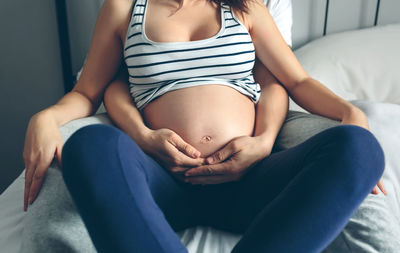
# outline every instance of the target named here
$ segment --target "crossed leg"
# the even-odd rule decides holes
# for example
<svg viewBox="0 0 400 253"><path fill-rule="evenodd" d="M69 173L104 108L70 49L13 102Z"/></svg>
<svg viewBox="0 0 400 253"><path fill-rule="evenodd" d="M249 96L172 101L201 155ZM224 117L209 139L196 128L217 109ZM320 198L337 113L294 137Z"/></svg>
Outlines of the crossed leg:
<svg viewBox="0 0 400 253"><path fill-rule="evenodd" d="M320 252L331 243L344 227L349 219L378 181L384 171L384 155L379 143L370 132L358 126L342 125L326 129L303 142L295 146L285 150L273 153L261 161L246 174L240 181L218 185L208 186L207 198L213 203L213 210L218 209L222 215L213 217L210 210L208 224L225 230L245 234L231 252Z"/></svg>

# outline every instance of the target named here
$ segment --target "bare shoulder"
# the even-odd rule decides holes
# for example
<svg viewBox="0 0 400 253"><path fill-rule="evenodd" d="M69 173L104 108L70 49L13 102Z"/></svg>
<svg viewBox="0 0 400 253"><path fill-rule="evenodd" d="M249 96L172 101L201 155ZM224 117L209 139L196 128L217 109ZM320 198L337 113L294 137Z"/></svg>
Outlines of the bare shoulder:
<svg viewBox="0 0 400 253"><path fill-rule="evenodd" d="M233 10L235 14L241 22L245 25L248 30L250 32L253 26L253 25L259 17L259 15L265 15L265 12L269 12L267 7L262 0L246 0L246 3L248 8L247 12L242 12L237 10Z"/></svg>
<svg viewBox="0 0 400 253"><path fill-rule="evenodd" d="M113 27L114 27L115 31L120 38L122 42L125 37L129 23L131 12L133 6L134 0L105 0L102 8L104 8L105 13L109 15L109 21Z"/></svg>

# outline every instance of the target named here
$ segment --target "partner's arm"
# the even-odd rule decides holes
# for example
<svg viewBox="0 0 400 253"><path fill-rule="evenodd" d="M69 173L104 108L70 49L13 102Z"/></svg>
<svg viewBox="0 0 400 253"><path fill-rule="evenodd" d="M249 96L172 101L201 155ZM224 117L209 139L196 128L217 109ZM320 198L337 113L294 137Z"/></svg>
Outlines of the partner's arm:
<svg viewBox="0 0 400 253"><path fill-rule="evenodd" d="M366 117L360 109L335 94L319 82L308 75L301 65L292 51L287 46L266 7L261 1L258 0L249 2L249 16L250 31L256 50L256 54L259 59L286 88L294 101L309 112L337 120L345 120L350 118L357 119L351 122L367 128Z"/></svg>
<svg viewBox="0 0 400 253"><path fill-rule="evenodd" d="M146 125L139 111L134 104L129 92L128 81L128 72L125 64L121 64L121 67L116 78L109 86L106 90L104 96L104 104L108 114L113 122L122 130L130 136L141 147L145 149L146 142L145 140L152 131Z"/></svg>
<svg viewBox="0 0 400 253"><path fill-rule="evenodd" d="M286 117L288 111L289 99L287 92L266 67L260 62L257 59L254 70L255 81L260 84L261 90L260 98L256 106L256 119L254 132L253 136L257 136L263 139L263 143L267 144L268 153L271 150L273 145L281 127Z"/></svg>
<svg viewBox="0 0 400 253"><path fill-rule="evenodd" d="M250 31L256 50L256 55L260 60L286 88L289 94L295 102L310 112L336 120L340 120L342 124L350 124L359 126L369 130L368 120L363 111L335 94L322 84L308 75L302 67L292 51L287 48L284 40L274 22L265 5L261 1L257 0L249 2L250 8L249 22L250 24ZM379 180L378 185L374 188L373 192L377 193L377 186L385 193L382 180Z"/></svg>
<svg viewBox="0 0 400 253"><path fill-rule="evenodd" d="M61 167L61 151L63 146L63 142L59 127L74 119L85 117L93 114L97 109L102 99L104 90L107 84L111 81L119 66L122 58L122 49L120 37L118 34L119 29L129 16L129 12L126 7L127 5L126 1L120 0L107 0L104 3L98 15L88 56L80 78L72 91L63 96L56 104L41 111L32 116L29 122L26 132L24 148L22 156L26 167L25 174L24 209L26 212L28 203L32 203L35 199L41 187L46 172L55 155L58 163Z"/></svg>
<svg viewBox="0 0 400 253"><path fill-rule="evenodd" d="M119 34L120 28L125 21L124 15L129 14L126 10L126 5L119 1L105 1L99 13L96 23L88 55L80 77L76 84L70 92L65 95L54 105L44 110L50 112L56 121L59 127L74 119L90 116L96 112L103 99L103 94L107 84L112 80L122 60L122 45Z"/></svg>

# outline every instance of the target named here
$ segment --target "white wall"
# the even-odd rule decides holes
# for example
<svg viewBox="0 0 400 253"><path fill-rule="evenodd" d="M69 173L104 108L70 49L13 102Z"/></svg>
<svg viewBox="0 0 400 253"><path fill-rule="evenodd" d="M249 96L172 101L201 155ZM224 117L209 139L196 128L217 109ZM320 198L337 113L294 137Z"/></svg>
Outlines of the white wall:
<svg viewBox="0 0 400 253"><path fill-rule="evenodd" d="M87 0L83 1L77 0L67 0L67 9L69 28L70 42L72 58L72 69L74 73L77 73L81 67L82 64L89 49L90 44L94 28L98 13L102 5L103 0Z"/></svg>
<svg viewBox="0 0 400 253"><path fill-rule="evenodd" d="M331 0L329 7L327 34L350 30L366 28L373 26L374 22L377 0ZM326 0L293 0L293 14L294 18L293 25L293 48L295 49L303 45L309 41L322 36L324 23ZM378 25L382 25L400 22L400 0L381 0L380 9L378 17Z"/></svg>
<svg viewBox="0 0 400 253"><path fill-rule="evenodd" d="M54 0L46 0L31 1L26 0L0 0L0 7L0 123L0 193L19 175L24 168L22 154L26 128L30 117L35 113L57 102L64 92L57 29Z"/></svg>

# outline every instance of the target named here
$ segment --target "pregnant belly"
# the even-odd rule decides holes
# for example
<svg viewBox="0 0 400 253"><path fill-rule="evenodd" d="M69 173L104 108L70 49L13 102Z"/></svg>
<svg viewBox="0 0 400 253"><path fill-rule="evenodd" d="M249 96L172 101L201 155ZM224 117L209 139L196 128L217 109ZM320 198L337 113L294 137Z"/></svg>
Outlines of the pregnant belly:
<svg viewBox="0 0 400 253"><path fill-rule="evenodd" d="M172 91L166 93L149 103L143 110L143 118L149 128L153 129L168 128L177 133L181 138L201 152L201 157L206 157L221 148L230 141L236 137L245 135L252 136L255 122L255 106L252 100L235 89L225 85L201 85Z"/></svg>

